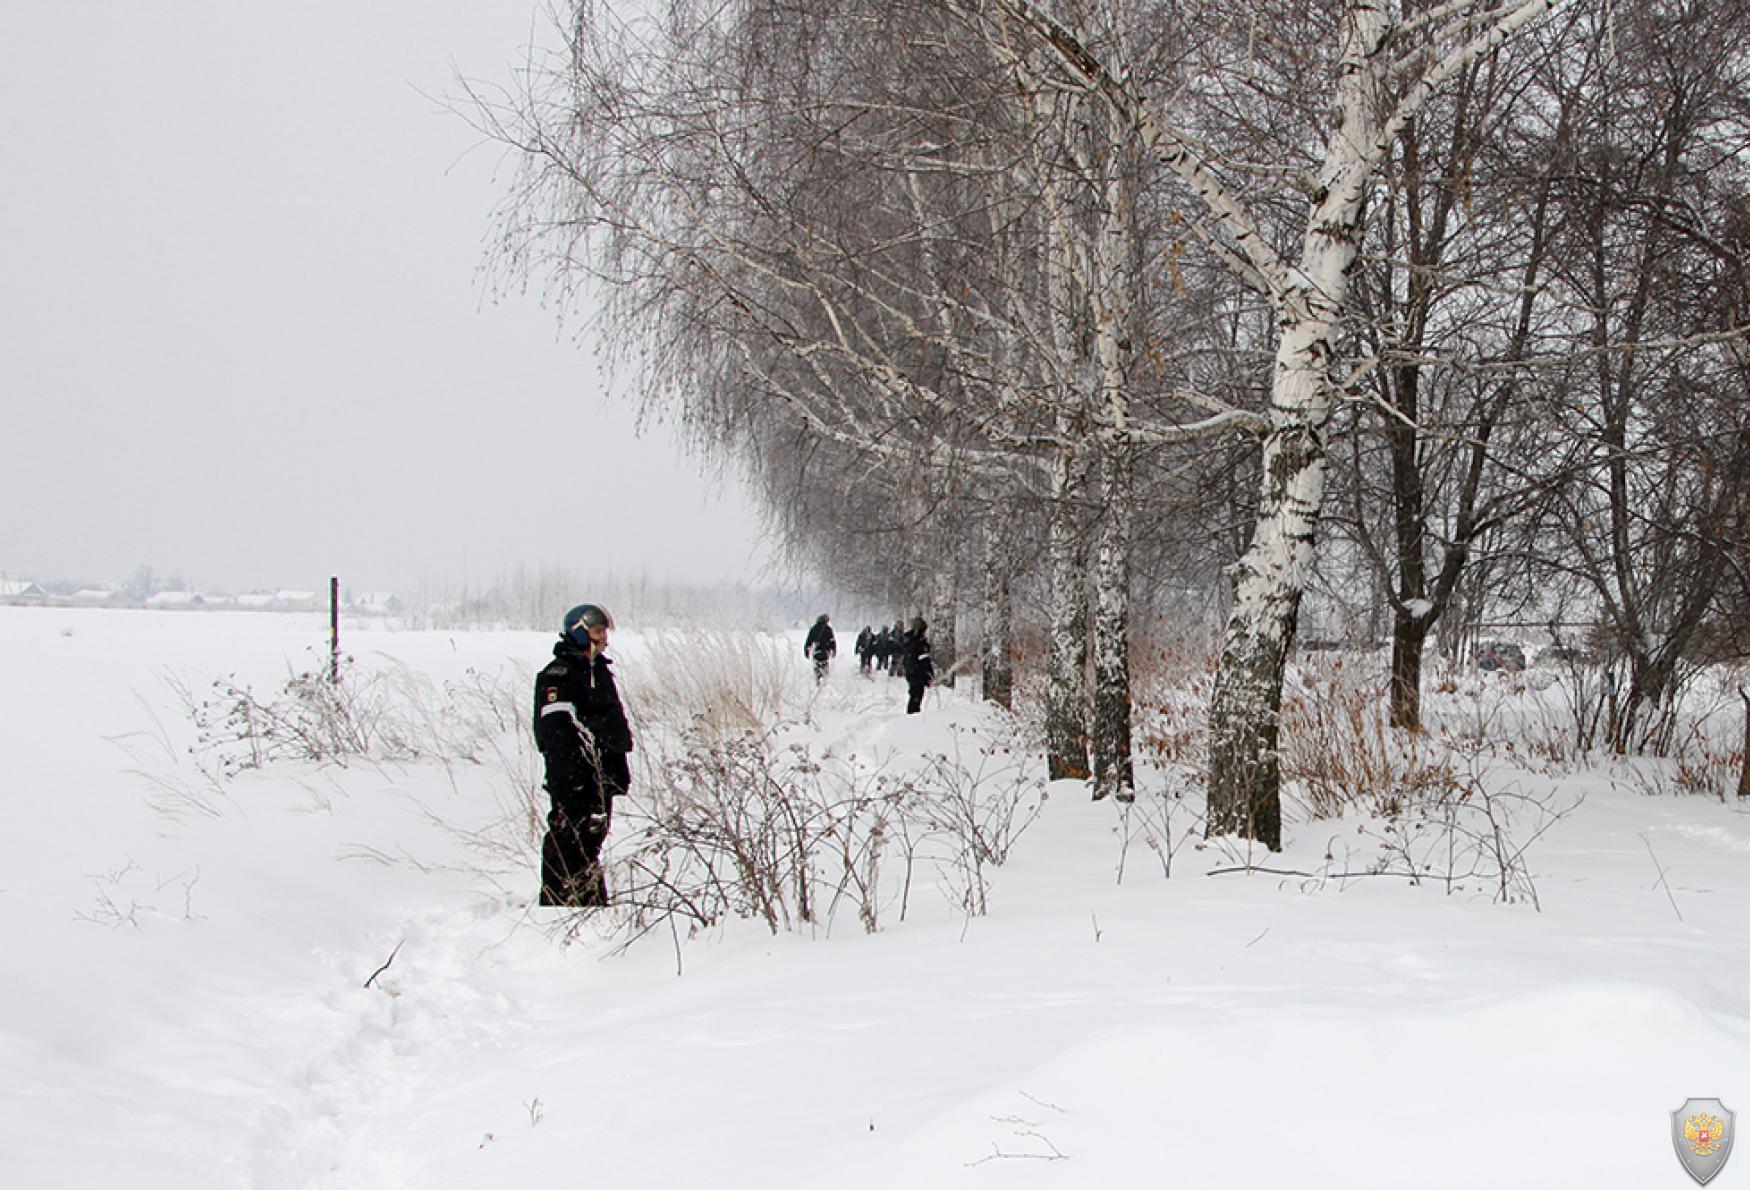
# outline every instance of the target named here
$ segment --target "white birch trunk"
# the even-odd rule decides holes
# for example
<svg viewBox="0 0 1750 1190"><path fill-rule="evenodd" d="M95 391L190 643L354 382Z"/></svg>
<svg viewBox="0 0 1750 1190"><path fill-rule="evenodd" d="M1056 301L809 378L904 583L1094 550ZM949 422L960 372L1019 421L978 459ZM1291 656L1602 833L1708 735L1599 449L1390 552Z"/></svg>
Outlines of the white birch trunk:
<svg viewBox="0 0 1750 1190"><path fill-rule="evenodd" d="M1094 684L1091 733L1093 796L1096 800L1115 795L1121 802L1135 799L1132 748L1132 708L1129 659L1130 555L1132 536L1132 470L1128 449L1119 447L1108 452L1103 461L1103 509L1095 563Z"/></svg>
<svg viewBox="0 0 1750 1190"><path fill-rule="evenodd" d="M1085 668L1086 656L1086 580L1076 504L1080 462L1066 450L1053 461L1053 502L1047 548L1050 586L1050 636L1045 707L1048 779L1085 779L1089 774L1087 755Z"/></svg>
<svg viewBox="0 0 1750 1190"><path fill-rule="evenodd" d="M1050 595L1050 640L1045 705L1048 779L1085 779L1089 776L1087 717L1087 601L1086 548L1079 505L1083 495L1086 461L1078 448L1061 448L1051 460L1052 505L1048 544ZM1072 226L1072 196L1063 171L1049 161L1042 163L1046 214L1043 228L1045 284L1052 347L1057 366L1054 382L1058 409L1054 427L1061 441L1077 442L1086 425L1078 379L1084 372L1083 326L1084 294L1076 282L1078 242ZM1053 120L1052 96L1042 91L1036 99L1040 128L1076 128L1081 122L1075 114L1086 100L1069 100L1072 114L1065 125Z"/></svg>
<svg viewBox="0 0 1750 1190"><path fill-rule="evenodd" d="M1101 511L1094 572L1094 684L1090 733L1094 800L1115 795L1121 801L1134 800L1129 638L1133 482L1132 453L1121 437L1128 428L1129 356L1134 328L1133 261L1137 254L1131 210L1129 140L1112 112L1101 110L1095 116L1104 151L1096 156L1105 176L1094 233L1091 292L1102 417L1120 439L1105 445L1100 459Z"/></svg>
<svg viewBox="0 0 1750 1190"><path fill-rule="evenodd" d="M1348 271L1359 249L1361 206L1375 166L1381 127L1374 103L1376 82L1368 68L1385 22L1378 8L1357 3L1349 9L1349 37L1337 90L1339 117L1327 145L1318 198L1304 237L1301 258L1281 299L1281 329L1271 393L1271 428L1263 443L1260 506L1251 545L1233 570L1234 603L1225 631L1210 709L1210 760L1207 834L1239 833L1279 851L1281 843L1279 721L1283 675L1304 588L1314 561L1316 528L1323 502L1327 467L1324 433L1332 410L1332 343L1347 299Z"/></svg>

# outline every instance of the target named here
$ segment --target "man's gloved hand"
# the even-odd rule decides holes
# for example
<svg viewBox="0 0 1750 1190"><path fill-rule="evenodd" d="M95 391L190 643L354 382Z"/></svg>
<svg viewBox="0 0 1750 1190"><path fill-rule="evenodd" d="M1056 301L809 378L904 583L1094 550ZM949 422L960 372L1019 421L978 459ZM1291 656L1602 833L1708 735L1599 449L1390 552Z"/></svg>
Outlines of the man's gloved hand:
<svg viewBox="0 0 1750 1190"><path fill-rule="evenodd" d="M627 754L622 752L605 752L602 757L602 765L607 791L611 797L625 794L629 789L631 777Z"/></svg>

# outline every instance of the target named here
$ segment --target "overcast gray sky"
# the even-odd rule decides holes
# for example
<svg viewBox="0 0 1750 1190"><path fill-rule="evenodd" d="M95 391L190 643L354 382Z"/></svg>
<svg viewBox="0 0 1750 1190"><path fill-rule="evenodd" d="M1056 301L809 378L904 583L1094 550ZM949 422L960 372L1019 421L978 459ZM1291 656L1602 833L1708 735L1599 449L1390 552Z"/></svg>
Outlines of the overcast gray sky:
<svg viewBox="0 0 1750 1190"><path fill-rule="evenodd" d="M520 45L552 39L533 0L3 0L0 16L0 471L8 496L0 521L0 573L98 581L124 578L142 563L206 587L314 587L336 573L353 589L404 589L426 580L485 582L518 563L692 580L758 576L757 522L739 488L703 479L661 430L634 441L630 411L604 400L593 362L531 298L492 305L475 278L504 159L427 96L452 93L452 64L471 77L507 81Z"/></svg>

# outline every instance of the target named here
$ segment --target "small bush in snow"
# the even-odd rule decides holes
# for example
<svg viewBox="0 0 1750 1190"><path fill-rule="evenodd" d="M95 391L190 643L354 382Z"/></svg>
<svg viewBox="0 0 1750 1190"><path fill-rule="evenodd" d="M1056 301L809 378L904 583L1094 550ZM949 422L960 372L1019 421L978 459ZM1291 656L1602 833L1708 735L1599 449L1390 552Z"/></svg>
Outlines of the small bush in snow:
<svg viewBox="0 0 1750 1190"><path fill-rule="evenodd" d="M180 679L167 679L197 732L192 750L225 778L278 761L291 760L344 763L352 758L402 759L417 755L398 729L400 701L382 674L360 676L351 657L343 657L333 673L327 666L291 674L271 696L259 696L251 686L230 676L213 679L207 689L198 692Z"/></svg>
<svg viewBox="0 0 1750 1190"><path fill-rule="evenodd" d="M1001 865L1040 807L1042 784L1023 775L1020 758L1001 743L969 741L957 733L954 751L878 765L856 757L817 756L805 743L784 740L792 726L727 733L702 723L683 733L673 753L646 762L646 771L661 776L656 787L619 810L613 881L616 902L629 912L635 933L676 918L697 929L732 917L759 919L774 933L829 928L839 913L850 909L865 931L874 932L890 907L904 920L920 866L934 870L944 891L967 914L987 912L990 869Z"/></svg>
<svg viewBox="0 0 1750 1190"><path fill-rule="evenodd" d="M1667 757L1643 759L1628 769L1629 784L1643 794L1656 796L1673 795L1698 795L1723 801L1745 796L1746 771L1744 742L1727 738L1728 733L1709 729L1709 724L1705 720L1692 723L1675 740Z"/></svg>
<svg viewBox="0 0 1750 1190"><path fill-rule="evenodd" d="M1578 803L1559 805L1553 795L1536 796L1502 783L1473 756L1470 767L1454 771L1446 784L1371 831L1380 848L1369 874L1402 877L1412 884L1437 883L1449 893L1472 889L1487 890L1498 903L1527 903L1540 908L1527 851Z"/></svg>
<svg viewBox="0 0 1750 1190"><path fill-rule="evenodd" d="M863 777L854 770L831 772L799 746L778 744L774 730L725 733L702 724L684 734L673 754L661 758L662 785L619 811L615 897L641 927L661 917L677 916L699 927L730 917L757 917L775 933L818 923L830 904L836 906L846 892L875 885L898 788L883 773ZM872 895L858 897L858 916L873 930L879 907ZM842 858L836 883L822 890L828 856Z"/></svg>
<svg viewBox="0 0 1750 1190"><path fill-rule="evenodd" d="M337 680L328 667L290 675L270 697L231 676L214 679L203 690L172 674L164 679L196 733L191 748L199 778L144 762L141 772L155 788L151 804L170 816L220 813L233 777L277 763L404 763L424 760L439 763L454 784L458 768L486 768L498 778L491 785L505 829L471 832L471 846L523 868L537 856L546 813L539 763L526 722L531 676L521 671L507 676L469 669L462 677L438 683L396 662L362 674L351 657L342 657Z"/></svg>
<svg viewBox="0 0 1750 1190"><path fill-rule="evenodd" d="M952 751L927 755L911 781L900 810L907 822L919 825L927 838L938 844L938 866L948 884L958 892L961 908L976 917L988 911L989 869L1005 864L1015 843L1041 812L1045 796L1043 780L1024 771L1020 754L1000 743L983 743L956 728Z"/></svg>
<svg viewBox="0 0 1750 1190"><path fill-rule="evenodd" d="M1307 819L1356 818L1377 852L1359 871L1345 870L1341 876L1383 875L1442 885L1447 891L1486 890L1499 902L1538 902L1526 851L1572 808L1502 783L1490 766L1525 768L1529 757L1508 725L1527 721L1507 716L1501 703L1477 698L1466 700L1465 711L1432 731L1412 732L1391 728L1373 676L1340 665L1301 667L1284 707L1283 770Z"/></svg>

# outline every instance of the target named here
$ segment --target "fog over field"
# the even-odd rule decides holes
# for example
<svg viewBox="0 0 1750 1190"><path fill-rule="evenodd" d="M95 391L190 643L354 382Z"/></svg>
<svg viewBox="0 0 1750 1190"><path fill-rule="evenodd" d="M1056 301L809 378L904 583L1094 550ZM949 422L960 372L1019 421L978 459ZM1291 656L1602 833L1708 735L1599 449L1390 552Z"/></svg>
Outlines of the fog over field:
<svg viewBox="0 0 1750 1190"><path fill-rule="evenodd" d="M120 585L142 565L201 590L310 589L339 573L358 591L493 585L516 567L563 565L593 573L689 582L759 578L765 560L757 518L737 479L683 452L672 423L636 428L635 391L611 399L581 315L563 323L537 292L496 292L483 276L493 210L505 193L504 155L446 107L459 76L506 81L530 45L552 44L551 21L520 0L364 6L327 0L301 6L295 19L246 5L20 1L0 10L0 101L24 115L0 126L0 157L18 183L0 190L0 223L15 229L0 290L0 391L7 394L0 469L34 498L0 522L0 575Z"/></svg>

